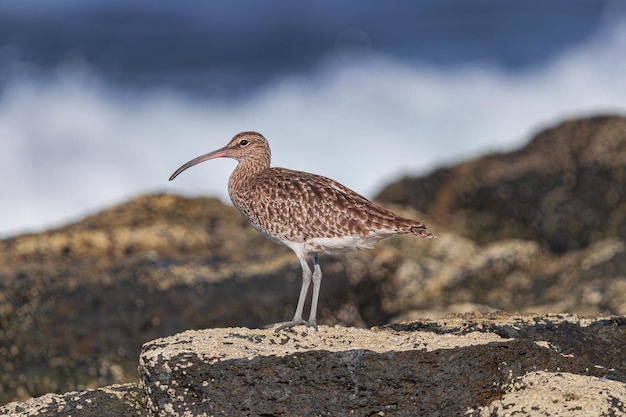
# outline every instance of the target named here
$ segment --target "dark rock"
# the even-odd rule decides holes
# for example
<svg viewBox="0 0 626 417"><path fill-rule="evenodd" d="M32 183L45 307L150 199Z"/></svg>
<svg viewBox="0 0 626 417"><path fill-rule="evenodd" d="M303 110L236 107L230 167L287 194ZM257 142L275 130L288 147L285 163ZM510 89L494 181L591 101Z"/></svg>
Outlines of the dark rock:
<svg viewBox="0 0 626 417"><path fill-rule="evenodd" d="M190 329L241 326L254 328L292 318L300 286L300 268L294 253L267 240L253 230L233 207L209 198L190 199L168 195L142 196L70 225L43 233L24 235L0 241L0 404L52 392L72 391L137 380L136 367L142 343ZM623 167L606 155L604 146L610 146L617 161L621 159L619 117L569 122L536 138L535 143L516 157L510 155L485 157L483 171L476 161L434 174L440 180L441 190L427 182L426 192L434 194L436 204L426 207L437 219L398 205L392 208L408 217L423 219L440 238L432 240L403 236L382 241L374 250L322 258L324 272L318 316L320 324L368 327L406 320L443 317L451 313L500 310L521 312L626 315L626 247L620 227L619 204L610 213L608 204L598 204L607 220L584 244L570 245L567 252L555 254L532 222L527 223L505 211L475 210L442 203L460 201L464 185L447 178L454 172L462 182L476 174L475 184L483 184L467 190L492 189L498 181L520 185L511 198L521 198L523 185L512 180L518 174L532 184L533 205L557 201L562 185L543 190L551 196L539 196L541 174L556 182L541 156L553 141L555 166L570 166L583 171L593 165L612 166L612 176ZM519 338L522 331L509 325L496 331L504 337ZM578 138L574 150L568 150L567 131ZM587 188L570 187L576 200ZM472 239L472 230L485 232ZM565 178L557 169L556 178Z"/></svg>
<svg viewBox="0 0 626 417"><path fill-rule="evenodd" d="M626 236L626 118L616 117L598 117L568 121L539 133L529 144L514 152L488 155L452 167L443 169L421 178L406 178L385 188L377 198L384 202L411 206L441 220L480 244L484 244L502 239L517 238L536 240L558 253L582 248L601 239Z"/></svg>
<svg viewBox="0 0 626 417"><path fill-rule="evenodd" d="M141 197L60 229L38 234L25 235L0 241L0 403L49 392L81 389L136 380L136 363L141 345L149 340L188 329L240 325L259 327L289 318L293 313L300 285L299 264L293 253L268 241L251 228L235 209L214 199L188 199L174 196L157 195ZM325 264L326 279L320 317L326 322L364 325L342 263L329 259Z"/></svg>
<svg viewBox="0 0 626 417"><path fill-rule="evenodd" d="M64 394L49 394L20 403L16 402L0 407L0 414L18 417L89 416L278 415L437 416L464 415L478 417L508 416L514 411L522 415L556 415L567 417L586 415L622 415L626 410L626 354L626 319L622 317L603 317L583 319L567 315L513 315L498 312L486 314L473 313L436 320L424 320L384 326L370 330L321 326L318 332L307 333L296 329L277 334L272 331L235 328L190 331L146 343L141 353L139 371L142 384L127 384Z"/></svg>
<svg viewBox="0 0 626 417"><path fill-rule="evenodd" d="M618 354L626 340L626 321L622 318L610 318L596 321L565 317L508 317L495 315L471 319L451 319L444 321L391 326L372 331L323 326L314 334L291 332L276 334L270 331L235 328L186 332L169 338L155 340L144 345L140 361L140 375L148 396L148 405L153 413L165 416L196 415L337 415L452 416L476 411L502 399L520 379L529 378L538 370L554 375L572 374L591 384L600 377L625 382L626 362ZM492 330L511 324L522 331L518 338L503 338ZM604 383L623 403L626 393L623 383ZM616 354L602 358L598 351L592 352L596 341ZM544 401L534 398L525 402L526 406L551 407ZM611 408L610 393L601 400L603 411ZM595 397L588 386L577 394Z"/></svg>
<svg viewBox="0 0 626 417"><path fill-rule="evenodd" d="M73 416L88 417L146 417L151 416L146 406L146 399L144 391L138 384L125 384L78 392L72 392L64 394L49 394L20 403L12 403L0 408L0 414L4 416L8 415L12 417L26 417L30 416L47 417Z"/></svg>
<svg viewBox="0 0 626 417"><path fill-rule="evenodd" d="M510 315L500 312L483 315L475 313L433 321L429 320L390 325L370 330L321 326L317 332L309 333L296 329L277 334L270 330L231 328L190 331L145 343L141 354L139 370L141 384L127 384L64 394L49 394L20 403L10 403L0 408L0 414L17 417L96 416L268 415L445 416L455 415L482 416L508 416L514 409L522 415L559 415L565 417L579 416L582 410L591 415L624 415L626 400L626 319L622 317L579 318L566 315Z"/></svg>
<svg viewBox="0 0 626 417"><path fill-rule="evenodd" d="M300 284L298 264L292 253L262 239L244 223L222 228L219 222L239 221L233 208L208 199L189 200L171 196L146 196L105 212L112 220L100 221L98 215L76 225L38 235L26 235L3 241L0 307L0 382L3 402L53 391L66 391L136 381L136 361L142 343L187 329L243 325L257 328L292 316ZM438 226L439 239L431 241L401 237L382 242L376 250L323 259L325 270L320 308L320 323L366 326L379 325L399 320L444 316L449 312L505 310L514 311L626 314L625 245L621 240L607 240L559 257L546 252L537 243L509 239L481 247ZM173 224L167 218L177 205L183 207L176 216L184 217L185 209L195 216L202 207L214 205L204 216L224 216L220 221L205 221L209 231L177 218ZM212 240L239 241L241 245L230 252L216 244L209 251L200 243ZM70 246L74 259L69 261L58 254L60 249ZM160 207L165 215L147 214L142 208ZM131 239L134 249L131 253L122 249ZM37 262L24 261L38 256Z"/></svg>

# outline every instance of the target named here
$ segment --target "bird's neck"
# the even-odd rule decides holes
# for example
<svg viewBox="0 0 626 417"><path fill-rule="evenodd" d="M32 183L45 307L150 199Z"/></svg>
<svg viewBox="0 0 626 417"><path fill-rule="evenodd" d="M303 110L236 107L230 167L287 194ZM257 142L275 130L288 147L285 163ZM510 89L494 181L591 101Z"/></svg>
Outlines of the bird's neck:
<svg viewBox="0 0 626 417"><path fill-rule="evenodd" d="M257 174L269 168L270 164L270 156L240 161L239 163L232 173L229 180L229 192L233 201L235 196L232 194L236 194L246 189L251 179Z"/></svg>

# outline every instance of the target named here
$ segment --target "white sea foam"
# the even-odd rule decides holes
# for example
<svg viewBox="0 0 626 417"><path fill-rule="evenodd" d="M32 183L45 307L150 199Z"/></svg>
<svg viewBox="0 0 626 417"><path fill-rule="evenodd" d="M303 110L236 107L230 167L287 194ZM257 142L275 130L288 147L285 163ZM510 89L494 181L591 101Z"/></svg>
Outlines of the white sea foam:
<svg viewBox="0 0 626 417"><path fill-rule="evenodd" d="M625 113L626 105L626 26L617 26L609 33L603 33L541 66L523 72L507 73L485 65L446 71L396 62L380 56L349 64L343 59L323 64L307 78L294 75L234 103L197 99L175 91L134 92L113 87L83 71L65 67L45 81L15 74L0 97L0 163L3 180L0 184L0 236L57 225L142 193L160 191L198 195L216 195L226 200L227 178L235 163L231 161L213 161L190 169L169 184L167 178L181 164L202 153L222 146L239 130L259 130L272 143L274 164L329 176L370 197L386 183L403 174L422 174L439 166L496 150L508 150L522 145L538 130L566 118L603 113Z"/></svg>

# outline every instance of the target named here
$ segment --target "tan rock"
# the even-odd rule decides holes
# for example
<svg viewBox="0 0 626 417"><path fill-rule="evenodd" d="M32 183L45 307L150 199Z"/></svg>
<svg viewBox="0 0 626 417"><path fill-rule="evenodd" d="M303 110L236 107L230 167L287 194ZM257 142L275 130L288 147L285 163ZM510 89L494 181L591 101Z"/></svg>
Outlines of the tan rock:
<svg viewBox="0 0 626 417"><path fill-rule="evenodd" d="M491 410L499 411L515 394L534 382L542 385L535 390L554 385L549 378L532 379L538 370L560 375L568 374L575 383L598 381L602 378L624 377L625 363L614 355L603 358L589 354L585 347L575 343L565 345L557 333L566 333L568 339L585 335L588 344L606 338L606 327L615 330L613 319L581 320L574 317L531 317L492 315L466 319L455 319L413 323L369 330L321 326L319 331L312 334L295 331L276 334L269 330L252 330L237 328L190 331L144 344L140 360L140 374L152 412L165 416L196 415L296 415L300 416L337 415L449 416L467 413L478 416ZM591 390L577 398L578 403L607 411L615 401L626 401L623 383L609 381L603 398L591 398ZM515 397L522 409L551 409L552 397L529 396L522 401ZM626 322L618 319L620 330L612 332L611 350L619 349L624 339ZM575 406L563 410L562 416L578 416ZM553 330L544 333L544 325Z"/></svg>
<svg viewBox="0 0 626 417"><path fill-rule="evenodd" d="M145 405L145 397L144 392L138 384L125 384L123 385L115 385L97 389L61 394L48 394L22 402L13 402L0 408L0 415L15 417L53 417L70 416L93 417L112 417L131 416L138 417L151 416Z"/></svg>
<svg viewBox="0 0 626 417"><path fill-rule="evenodd" d="M518 378L510 384L503 396L486 406L466 412L465 416L472 417L512 416L516 415L532 417L537 416L626 416L626 385L620 382L609 380L605 378L594 378L563 372L550 372L538 371L529 373Z"/></svg>
<svg viewBox="0 0 626 417"><path fill-rule="evenodd" d="M406 320L449 317L450 313L509 311L545 314L626 315L626 203L621 188L624 183L625 118L601 117L566 122L537 136L529 145L515 152L489 156L436 172L422 180L402 182L406 199L398 203L409 203L432 214L432 218L406 206L390 207L404 215L423 220L440 237L432 242L401 236L381 242L374 250L321 259L324 270L319 310L319 323L366 328ZM253 230L234 208L209 197L191 199L170 195L150 195L138 197L58 229L0 240L0 403L56 392L72 391L136 381L136 362L142 343L190 329L242 326L254 328L292 318L300 285L299 265L292 252L271 242ZM545 233L556 233L554 242ZM421 207L414 199L424 199Z"/></svg>
<svg viewBox="0 0 626 417"><path fill-rule="evenodd" d="M386 326L370 330L323 326L312 334L301 328L277 334L270 330L254 330L243 328L225 328L190 331L148 342L143 346L139 368L141 384L127 384L63 394L49 394L20 403L11 403L0 407L0 415L27 417L79 415L83 416L286 415L307 416L330 415L379 416L503 416L520 415L537 416L626 415L626 354L626 320L623 316L582 319L569 315L548 315L544 316L472 313L433 321L420 321Z"/></svg>

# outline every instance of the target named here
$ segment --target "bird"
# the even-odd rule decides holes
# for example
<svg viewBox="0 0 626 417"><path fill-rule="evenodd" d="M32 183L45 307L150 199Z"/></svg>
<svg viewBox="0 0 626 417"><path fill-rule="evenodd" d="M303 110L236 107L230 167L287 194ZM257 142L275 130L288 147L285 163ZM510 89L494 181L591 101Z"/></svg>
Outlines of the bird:
<svg viewBox="0 0 626 417"><path fill-rule="evenodd" d="M292 250L299 260L302 271L302 282L297 307L292 320L277 325L276 332L304 324L309 329L317 329L317 311L322 275L319 259L320 254L335 255L353 250L370 249L380 240L394 235L407 234L428 238L436 238L422 222L402 217L375 203L336 181L320 175L278 167L271 167L271 152L269 144L265 137L258 132L246 131L235 135L226 146L194 158L181 166L169 177L170 182L187 169L202 162L217 158L231 158L239 161L228 180L228 193L233 204L258 232L271 240ZM303 310L311 282L313 286L308 320L303 320Z"/></svg>

